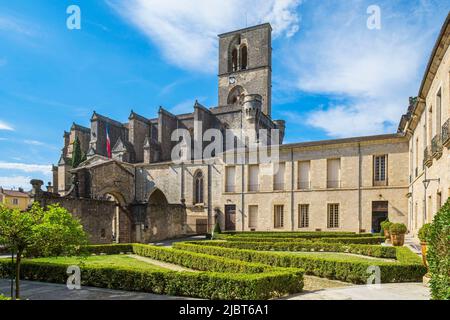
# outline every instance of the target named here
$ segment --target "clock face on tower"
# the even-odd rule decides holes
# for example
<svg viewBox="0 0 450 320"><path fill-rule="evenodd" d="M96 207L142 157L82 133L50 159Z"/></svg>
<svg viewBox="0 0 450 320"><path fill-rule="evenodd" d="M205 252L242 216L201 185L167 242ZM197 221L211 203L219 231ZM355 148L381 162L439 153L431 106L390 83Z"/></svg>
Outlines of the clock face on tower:
<svg viewBox="0 0 450 320"><path fill-rule="evenodd" d="M234 76L230 76L232 77L229 77L229 84L235 84L236 82L236 78Z"/></svg>

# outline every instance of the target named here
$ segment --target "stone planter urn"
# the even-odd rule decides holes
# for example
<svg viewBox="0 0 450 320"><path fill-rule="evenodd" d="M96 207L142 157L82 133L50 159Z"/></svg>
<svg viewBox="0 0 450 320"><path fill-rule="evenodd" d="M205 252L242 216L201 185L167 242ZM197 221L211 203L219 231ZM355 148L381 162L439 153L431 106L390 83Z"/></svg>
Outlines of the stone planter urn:
<svg viewBox="0 0 450 320"><path fill-rule="evenodd" d="M384 233L385 241L388 242L390 241L390 235L389 230L386 230L385 228Z"/></svg>
<svg viewBox="0 0 450 320"><path fill-rule="evenodd" d="M421 246L422 260L424 265L428 270L428 265L426 257L427 251L427 243L425 242L421 242Z"/></svg>
<svg viewBox="0 0 450 320"><path fill-rule="evenodd" d="M404 245L405 235L406 234L391 234L391 239L393 246L402 246Z"/></svg>

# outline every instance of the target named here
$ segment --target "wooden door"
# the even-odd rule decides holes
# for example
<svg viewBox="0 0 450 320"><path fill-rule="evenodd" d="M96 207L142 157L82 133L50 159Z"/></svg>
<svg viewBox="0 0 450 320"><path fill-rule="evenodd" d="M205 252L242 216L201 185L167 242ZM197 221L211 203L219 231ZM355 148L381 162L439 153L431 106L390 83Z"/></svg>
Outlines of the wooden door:
<svg viewBox="0 0 450 320"><path fill-rule="evenodd" d="M228 231L236 231L236 205L226 205L225 208L225 230Z"/></svg>

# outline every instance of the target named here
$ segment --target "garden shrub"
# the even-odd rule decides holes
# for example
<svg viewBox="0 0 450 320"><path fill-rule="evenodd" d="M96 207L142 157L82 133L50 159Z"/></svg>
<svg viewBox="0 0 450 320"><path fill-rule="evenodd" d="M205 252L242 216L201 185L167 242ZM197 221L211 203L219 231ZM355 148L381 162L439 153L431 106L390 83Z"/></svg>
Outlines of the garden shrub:
<svg viewBox="0 0 450 320"><path fill-rule="evenodd" d="M374 236L352 237L327 237L321 238L310 236L303 238L297 237L293 238L273 237L251 237L229 236L225 236L221 234L214 238L217 239L231 241L236 241L243 242L247 241L258 242L276 242L299 241L303 241L307 240L334 243L339 242L339 243L372 244L379 244L384 241L385 238L380 236Z"/></svg>
<svg viewBox="0 0 450 320"><path fill-rule="evenodd" d="M12 300L10 299L12 298L6 297L4 295L0 294L0 301Z"/></svg>
<svg viewBox="0 0 450 320"><path fill-rule="evenodd" d="M328 232L324 231L318 232L294 232L290 231L270 232L256 231L254 232L223 232L222 235L226 237L245 237L260 238L265 237L274 238L278 237L285 238L323 238L327 237L331 238L342 237L370 237L373 235L369 233L358 234L353 232Z"/></svg>
<svg viewBox="0 0 450 320"><path fill-rule="evenodd" d="M427 238L428 239L431 227L431 225L430 223L426 223L428 224L424 224L419 230L418 235L419 240L424 243L427 242Z"/></svg>
<svg viewBox="0 0 450 320"><path fill-rule="evenodd" d="M220 234L221 232L220 224L217 222L214 229L214 234Z"/></svg>
<svg viewBox="0 0 450 320"><path fill-rule="evenodd" d="M105 254L109 255L134 252L133 251L132 244L110 244L106 245L89 245L82 248L81 253L94 254Z"/></svg>
<svg viewBox="0 0 450 320"><path fill-rule="evenodd" d="M350 253L382 258L396 258L396 249L392 247L376 245L354 244L333 243L313 242L309 241L275 242L253 242L251 238L247 241L242 242L234 241L197 241L185 242L192 244L233 248L263 251L278 251L305 252L314 251L333 252Z"/></svg>
<svg viewBox="0 0 450 320"><path fill-rule="evenodd" d="M426 268L421 263L420 258L410 251L410 254L404 250L397 251L397 257L398 263L383 262L375 261L371 262L351 261L345 261L334 259L318 257L309 257L301 256L290 253L281 253L263 252L252 250L224 248L215 246L198 245L187 243L177 243L174 247L184 250L232 258L247 261L257 262L279 267L301 268L305 270L305 274L307 274L359 284L365 283L370 275L367 271L370 266L378 266L381 271L381 283L420 281L426 272ZM410 250L407 248L397 248L402 249Z"/></svg>
<svg viewBox="0 0 450 320"><path fill-rule="evenodd" d="M205 299L242 300L262 300L301 292L303 287L303 279L301 269L294 272L290 270L274 269L270 272L250 274L202 272L151 271L128 267L81 266L81 279L82 285L120 290L137 291L178 296L186 296ZM69 264L55 262L53 263L35 262L27 260L22 263L21 275L23 279L56 283L67 283L67 268ZM0 261L0 277L7 277L9 273L9 265L4 261Z"/></svg>
<svg viewBox="0 0 450 320"><path fill-rule="evenodd" d="M388 219L386 220L382 222L381 223L380 225L382 229L382 231L387 230L389 231L390 227L393 223L391 222Z"/></svg>
<svg viewBox="0 0 450 320"><path fill-rule="evenodd" d="M247 262L220 257L208 255L200 253L182 251L174 249L142 244L132 244L133 252L138 255L151 258L157 260L175 264L197 270L217 272L248 273L261 273L268 270L267 266L262 264Z"/></svg>
<svg viewBox="0 0 450 320"><path fill-rule="evenodd" d="M396 235L400 234L404 234L407 232L407 228L405 224L401 223L394 223L390 225L389 230L390 234L394 234Z"/></svg>
<svg viewBox="0 0 450 320"><path fill-rule="evenodd" d="M427 260L431 277L430 284L432 299L439 300L450 300L450 198L436 215L429 229L429 233L427 239L428 246L427 255Z"/></svg>

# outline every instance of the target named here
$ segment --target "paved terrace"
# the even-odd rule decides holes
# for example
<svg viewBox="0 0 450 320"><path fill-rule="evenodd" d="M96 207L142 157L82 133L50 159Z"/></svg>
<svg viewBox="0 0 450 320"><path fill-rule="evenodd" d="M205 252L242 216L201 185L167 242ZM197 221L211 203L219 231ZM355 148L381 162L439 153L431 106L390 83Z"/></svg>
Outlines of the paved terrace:
<svg viewBox="0 0 450 320"><path fill-rule="evenodd" d="M178 297L145 293L106 289L83 286L80 290L69 290L66 285L29 281L21 281L21 295L22 299L31 300L193 300L192 298ZM6 296L10 296L10 280L0 279L0 293Z"/></svg>
<svg viewBox="0 0 450 320"><path fill-rule="evenodd" d="M378 288L373 286L369 287L364 285L339 288L332 288L299 294L284 298L282 300L429 300L430 296L429 289L421 283L401 283L399 284L382 284ZM81 290L70 290L64 285L39 282L25 281L21 281L22 295L22 299L37 300L195 300L192 298L178 297L145 293L106 289L83 286ZM0 293L9 296L10 290L10 280L0 279Z"/></svg>

